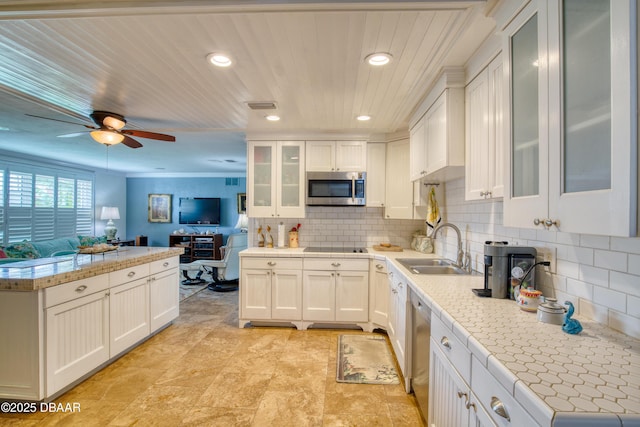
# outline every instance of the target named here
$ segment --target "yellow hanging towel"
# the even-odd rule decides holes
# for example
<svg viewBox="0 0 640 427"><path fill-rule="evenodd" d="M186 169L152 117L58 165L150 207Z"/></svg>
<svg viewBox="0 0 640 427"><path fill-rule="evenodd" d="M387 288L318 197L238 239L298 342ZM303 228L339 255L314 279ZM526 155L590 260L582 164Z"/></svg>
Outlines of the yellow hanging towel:
<svg viewBox="0 0 640 427"><path fill-rule="evenodd" d="M426 223L427 225L427 236L432 236L435 228L442 220L439 209L438 204L435 193L435 188L433 185L430 190L429 197L429 202L428 206Z"/></svg>

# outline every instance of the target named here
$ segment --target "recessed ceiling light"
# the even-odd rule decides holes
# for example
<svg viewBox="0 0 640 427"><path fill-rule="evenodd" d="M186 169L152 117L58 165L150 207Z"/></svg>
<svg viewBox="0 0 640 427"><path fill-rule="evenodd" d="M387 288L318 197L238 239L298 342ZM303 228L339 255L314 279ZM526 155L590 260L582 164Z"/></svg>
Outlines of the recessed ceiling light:
<svg viewBox="0 0 640 427"><path fill-rule="evenodd" d="M269 115L264 117L270 121L279 121L280 119L280 117L276 115Z"/></svg>
<svg viewBox="0 0 640 427"><path fill-rule="evenodd" d="M360 115L355 118L359 121L367 121L371 119L371 116L367 115Z"/></svg>
<svg viewBox="0 0 640 427"><path fill-rule="evenodd" d="M369 64L373 66L380 66L388 64L392 58L391 54L382 52L378 52L380 53L373 53L365 57L365 61Z"/></svg>
<svg viewBox="0 0 640 427"><path fill-rule="evenodd" d="M231 58L227 55L222 53L209 53L211 54L207 55L207 60L212 64L219 67L226 67L231 66L232 62Z"/></svg>

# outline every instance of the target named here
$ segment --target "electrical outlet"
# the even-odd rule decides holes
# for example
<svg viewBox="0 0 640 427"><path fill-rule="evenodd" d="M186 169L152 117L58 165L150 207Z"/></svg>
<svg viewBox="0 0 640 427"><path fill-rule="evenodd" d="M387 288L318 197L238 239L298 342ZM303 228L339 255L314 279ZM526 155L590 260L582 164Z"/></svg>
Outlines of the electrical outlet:
<svg viewBox="0 0 640 427"><path fill-rule="evenodd" d="M556 272L556 268L557 248L553 247L544 247L537 251L539 255L542 259L542 261L546 261L550 262L550 266L545 269L554 275Z"/></svg>

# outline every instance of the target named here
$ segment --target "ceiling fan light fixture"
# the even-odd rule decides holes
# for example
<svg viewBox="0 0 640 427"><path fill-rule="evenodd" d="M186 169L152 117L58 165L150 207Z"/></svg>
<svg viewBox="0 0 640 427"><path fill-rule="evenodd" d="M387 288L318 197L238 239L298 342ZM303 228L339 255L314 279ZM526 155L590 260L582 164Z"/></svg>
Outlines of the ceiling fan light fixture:
<svg viewBox="0 0 640 427"><path fill-rule="evenodd" d="M103 124L113 129L118 130L122 129L126 124L126 121L120 119L112 116L108 116L103 119Z"/></svg>
<svg viewBox="0 0 640 427"><path fill-rule="evenodd" d="M115 145L122 142L124 139L124 135L112 131L104 130L95 130L90 133L91 137L96 141L102 144L107 145Z"/></svg>
<svg viewBox="0 0 640 427"><path fill-rule="evenodd" d="M209 53L211 54L207 55L207 60L212 64L219 67L227 67L231 65L232 63L231 57L223 53Z"/></svg>
<svg viewBox="0 0 640 427"><path fill-rule="evenodd" d="M392 55L388 53L384 52L377 52L366 56L365 59L366 63L373 66L382 66L387 64L392 60Z"/></svg>

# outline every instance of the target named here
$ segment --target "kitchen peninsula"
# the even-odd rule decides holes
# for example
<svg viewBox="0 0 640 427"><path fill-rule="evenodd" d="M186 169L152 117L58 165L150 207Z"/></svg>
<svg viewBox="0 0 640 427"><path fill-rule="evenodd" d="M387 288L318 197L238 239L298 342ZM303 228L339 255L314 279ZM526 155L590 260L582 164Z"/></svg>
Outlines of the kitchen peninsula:
<svg viewBox="0 0 640 427"><path fill-rule="evenodd" d="M0 268L0 342L4 343L0 350L0 398L26 400L49 400L109 363L170 323L179 313L179 258L183 248L133 247L121 247L116 250L99 254L83 254L39 259L8 264Z"/></svg>

